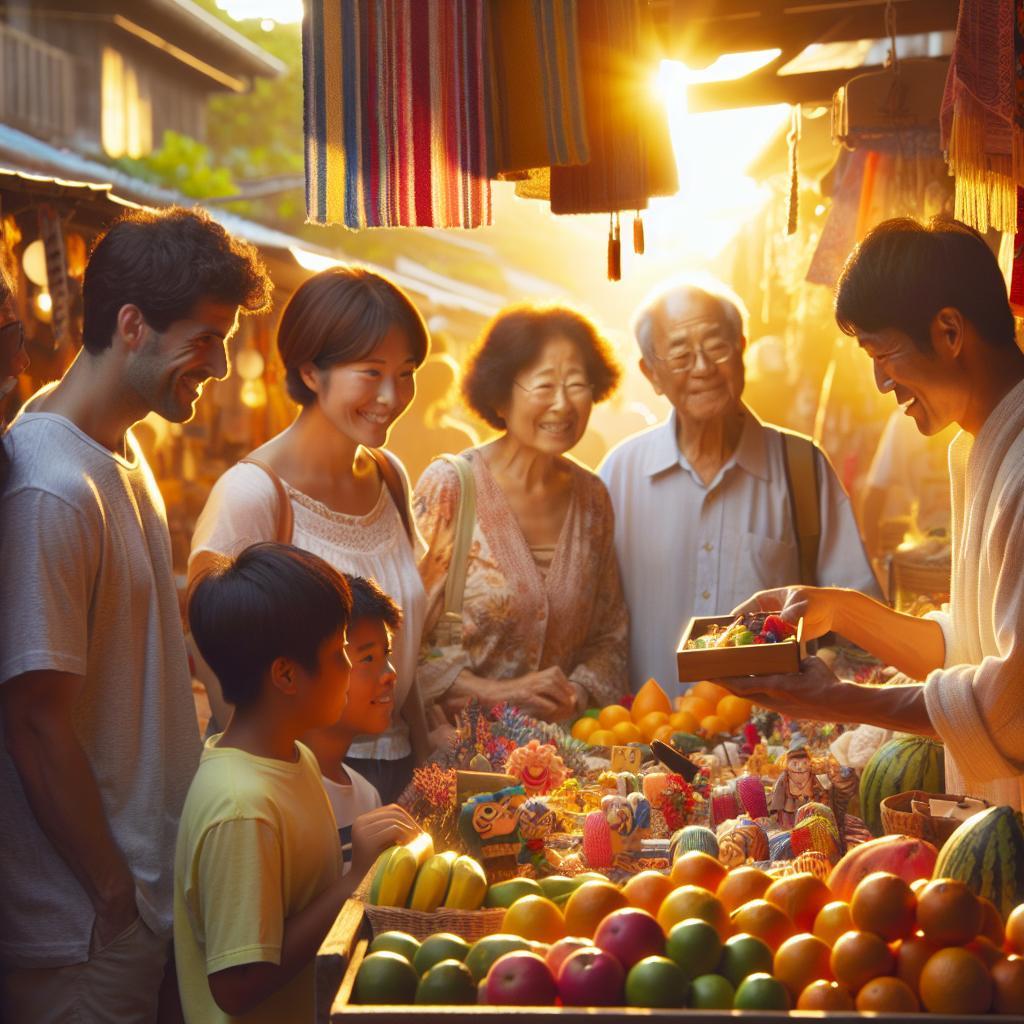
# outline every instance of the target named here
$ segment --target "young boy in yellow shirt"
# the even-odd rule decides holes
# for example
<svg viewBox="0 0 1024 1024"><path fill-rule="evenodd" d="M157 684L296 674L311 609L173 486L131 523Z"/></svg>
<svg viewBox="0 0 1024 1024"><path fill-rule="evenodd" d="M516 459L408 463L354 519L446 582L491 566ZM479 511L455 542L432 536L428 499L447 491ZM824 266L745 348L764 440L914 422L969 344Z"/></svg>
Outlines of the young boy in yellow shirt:
<svg viewBox="0 0 1024 1024"><path fill-rule="evenodd" d="M322 783L334 812L344 859L343 871L349 872L352 860L352 827L358 816L381 806L380 794L371 783L343 760L356 737L378 735L390 727L393 708L396 673L391 661L391 637L401 623L401 611L395 602L371 580L345 574L351 592L352 604L348 627L348 652L351 663L347 703L339 719L331 725L309 731L301 738L317 758L322 775Z"/></svg>
<svg viewBox="0 0 1024 1024"><path fill-rule="evenodd" d="M419 829L404 811L392 804L363 816L352 825L353 871L343 876L337 832L315 757L298 739L309 730L337 721L345 705L351 667L346 650L352 596L344 579L319 557L286 545L267 543L246 548L236 559L219 558L193 587L188 612L193 637L235 709L227 728L207 742L182 813L175 856L174 927L175 955L183 1008L188 1024L243 1020L247 1022L312 1021L315 1013L314 956L342 905L384 847L409 840Z"/></svg>

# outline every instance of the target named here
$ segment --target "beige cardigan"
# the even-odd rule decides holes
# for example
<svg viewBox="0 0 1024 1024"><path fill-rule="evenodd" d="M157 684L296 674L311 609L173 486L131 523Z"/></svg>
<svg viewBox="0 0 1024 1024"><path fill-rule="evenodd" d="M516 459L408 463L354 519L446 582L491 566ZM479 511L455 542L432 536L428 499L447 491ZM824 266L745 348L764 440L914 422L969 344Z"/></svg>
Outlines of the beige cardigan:
<svg viewBox="0 0 1024 1024"><path fill-rule="evenodd" d="M961 431L950 445L950 471L952 486L952 584L949 611L931 614L943 629L946 653L945 666L929 674L924 695L930 720L947 748L946 783L948 792L963 792L1020 808L1024 799L1024 382L1016 386L990 415L975 439Z"/></svg>

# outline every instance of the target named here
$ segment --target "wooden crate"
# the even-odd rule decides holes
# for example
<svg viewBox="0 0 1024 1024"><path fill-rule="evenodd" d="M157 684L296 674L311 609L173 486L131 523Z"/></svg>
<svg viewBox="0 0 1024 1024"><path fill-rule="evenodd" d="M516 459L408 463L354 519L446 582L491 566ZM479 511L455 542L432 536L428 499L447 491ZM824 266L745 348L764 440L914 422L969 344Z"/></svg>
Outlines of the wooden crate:
<svg viewBox="0 0 1024 1024"><path fill-rule="evenodd" d="M800 662L806 655L806 646L803 639L803 619L797 623L797 643L790 642L707 649L686 649L687 641L705 634L712 625L729 625L737 617L731 616L692 617L677 649L677 663L679 682L691 682L739 676L753 676L794 673L799 671Z"/></svg>

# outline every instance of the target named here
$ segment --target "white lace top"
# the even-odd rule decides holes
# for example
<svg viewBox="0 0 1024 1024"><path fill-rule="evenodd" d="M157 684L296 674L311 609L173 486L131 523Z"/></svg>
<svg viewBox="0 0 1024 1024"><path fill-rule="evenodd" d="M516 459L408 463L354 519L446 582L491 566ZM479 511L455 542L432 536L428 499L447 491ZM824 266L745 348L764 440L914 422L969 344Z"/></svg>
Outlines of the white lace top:
<svg viewBox="0 0 1024 1024"><path fill-rule="evenodd" d="M418 554L410 544L397 509L384 485L376 505L368 514L360 516L339 513L285 483L291 499L294 521L292 543L317 555L342 572L373 579L403 609L403 624L393 639L393 660L397 676L394 714L391 729L377 737L361 737L350 747L349 756L390 760L404 757L411 752L407 728L398 713L414 680L426 603L425 592L417 568ZM279 496L266 472L252 464L236 464L217 481L198 520L192 542L191 559L204 550L233 555L255 542L276 539ZM400 473L408 502L409 486L402 464L389 452L389 457Z"/></svg>

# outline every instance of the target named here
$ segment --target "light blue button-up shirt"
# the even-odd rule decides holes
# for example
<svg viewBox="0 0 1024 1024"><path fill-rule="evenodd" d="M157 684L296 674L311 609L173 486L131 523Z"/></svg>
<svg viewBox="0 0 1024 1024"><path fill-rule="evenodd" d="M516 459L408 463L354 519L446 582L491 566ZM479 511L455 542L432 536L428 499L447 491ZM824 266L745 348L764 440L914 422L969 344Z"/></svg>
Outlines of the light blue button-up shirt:
<svg viewBox="0 0 1024 1024"><path fill-rule="evenodd" d="M675 412L667 421L620 443L609 453L599 470L614 503L616 548L630 619L630 684L634 692L651 676L672 696L686 689L677 682L675 651L690 617L726 614L758 590L799 582L799 560L786 479L782 434L747 410L737 449L707 486L677 448ZM819 459L821 533L817 570L820 584L850 587L879 598L882 594L870 566L847 496L826 457Z"/></svg>

